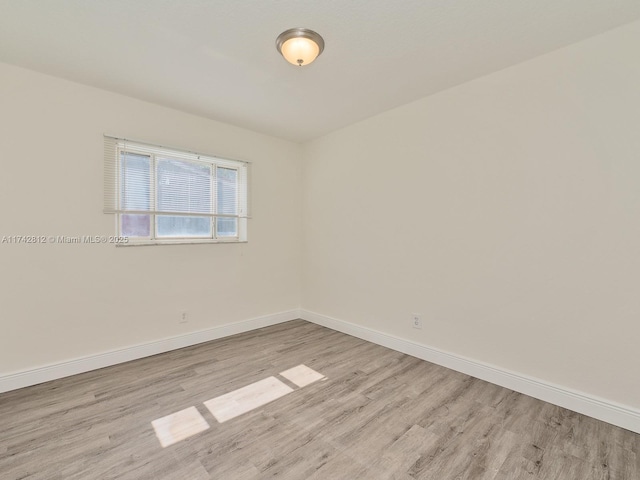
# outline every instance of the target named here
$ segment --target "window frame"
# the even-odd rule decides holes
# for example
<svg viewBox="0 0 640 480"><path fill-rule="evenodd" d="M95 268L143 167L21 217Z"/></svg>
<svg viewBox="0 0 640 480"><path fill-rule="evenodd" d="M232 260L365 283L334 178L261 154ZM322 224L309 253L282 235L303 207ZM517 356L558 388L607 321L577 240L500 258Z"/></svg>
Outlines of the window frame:
<svg viewBox="0 0 640 480"><path fill-rule="evenodd" d="M105 213L114 213L117 236L129 239L126 243L117 243L118 246L183 244L217 243L247 243L248 218L249 182L250 163L248 162L206 155L105 136ZM211 213L199 213L179 211L159 211L158 179L161 160L172 160L189 164L207 166L209 170L209 185ZM123 205L123 154L131 154L149 158L149 210L140 210L126 209ZM178 217L192 216L209 219L210 235L168 236L159 235L158 218L171 216ZM235 201L236 214L219 214L218 189L218 168L223 168L236 171ZM128 236L123 234L123 219L126 214L148 216L149 236ZM232 218L236 220L236 235L220 235L217 218ZM115 149L106 147L108 141L116 142ZM108 151L112 151L114 165L110 165ZM107 192L110 182L116 192ZM108 178L109 173L116 175L111 183Z"/></svg>

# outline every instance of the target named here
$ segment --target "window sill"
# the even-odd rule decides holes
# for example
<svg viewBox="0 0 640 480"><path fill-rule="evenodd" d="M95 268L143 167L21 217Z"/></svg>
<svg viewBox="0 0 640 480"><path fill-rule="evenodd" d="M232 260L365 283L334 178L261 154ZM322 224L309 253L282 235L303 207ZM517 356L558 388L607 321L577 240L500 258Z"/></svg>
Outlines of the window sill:
<svg viewBox="0 0 640 480"><path fill-rule="evenodd" d="M207 239L177 239L175 240L149 240L131 241L127 243L117 243L115 247L129 247L152 246L182 245L209 244L239 244L248 243L248 240L236 240L238 239L227 240L215 239L217 240Z"/></svg>

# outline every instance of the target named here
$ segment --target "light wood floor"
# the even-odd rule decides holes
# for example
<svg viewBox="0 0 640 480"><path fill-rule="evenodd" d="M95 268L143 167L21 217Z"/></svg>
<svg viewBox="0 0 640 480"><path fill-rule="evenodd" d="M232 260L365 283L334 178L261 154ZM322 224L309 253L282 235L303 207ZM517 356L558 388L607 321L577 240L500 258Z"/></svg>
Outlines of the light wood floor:
<svg viewBox="0 0 640 480"><path fill-rule="evenodd" d="M640 479L640 435L458 373L304 321L296 321L0 395L0 479L87 480L125 479L228 480L261 479L420 479L548 479L553 480ZM220 425L202 403L206 401L303 363L326 377L259 408ZM211 428L163 449L151 425L151 421L194 405Z"/></svg>

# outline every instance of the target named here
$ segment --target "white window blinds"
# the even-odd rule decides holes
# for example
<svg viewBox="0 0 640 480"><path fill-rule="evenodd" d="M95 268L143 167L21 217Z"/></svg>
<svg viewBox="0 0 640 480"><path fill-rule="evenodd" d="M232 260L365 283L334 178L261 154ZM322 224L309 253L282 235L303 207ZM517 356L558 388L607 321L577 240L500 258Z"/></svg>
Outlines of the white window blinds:
<svg viewBox="0 0 640 480"><path fill-rule="evenodd" d="M105 136L104 141L104 212L118 215L118 234L135 240L159 242L183 239L203 239L231 241L246 241L246 220L249 216L249 197L250 163L215 157Z"/></svg>

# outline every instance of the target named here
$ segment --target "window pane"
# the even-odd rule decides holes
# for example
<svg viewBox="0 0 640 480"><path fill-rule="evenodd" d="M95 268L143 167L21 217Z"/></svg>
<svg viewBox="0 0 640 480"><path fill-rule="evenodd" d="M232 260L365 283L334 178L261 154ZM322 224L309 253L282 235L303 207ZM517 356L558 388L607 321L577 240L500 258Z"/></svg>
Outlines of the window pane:
<svg viewBox="0 0 640 480"><path fill-rule="evenodd" d="M138 240L139 244L156 243L172 243L181 238L203 240L220 238L226 241L246 240L248 183L250 165L238 161L136 143L127 140L105 137L105 182L104 211L116 214L118 234Z"/></svg>
<svg viewBox="0 0 640 480"><path fill-rule="evenodd" d="M123 210L150 210L150 157L147 155L143 155L127 152L121 152L120 160L121 164L121 204L120 208Z"/></svg>
<svg viewBox="0 0 640 480"><path fill-rule="evenodd" d="M157 233L158 237L212 237L211 226L211 219L207 217L181 216L164 216L157 216Z"/></svg>
<svg viewBox="0 0 640 480"><path fill-rule="evenodd" d="M150 237L150 215L120 214L121 224L121 235L128 237Z"/></svg>
<svg viewBox="0 0 640 480"><path fill-rule="evenodd" d="M218 237L234 237L238 236L237 229L237 218L216 218L217 226L216 224L217 234Z"/></svg>
<svg viewBox="0 0 640 480"><path fill-rule="evenodd" d="M158 211L193 213L212 213L211 170L210 166L180 160L159 158L157 162L157 193Z"/></svg>
<svg viewBox="0 0 640 480"><path fill-rule="evenodd" d="M217 167L217 213L220 214L238 215L238 203L237 199L238 195L238 171L235 169L221 167Z"/></svg>

